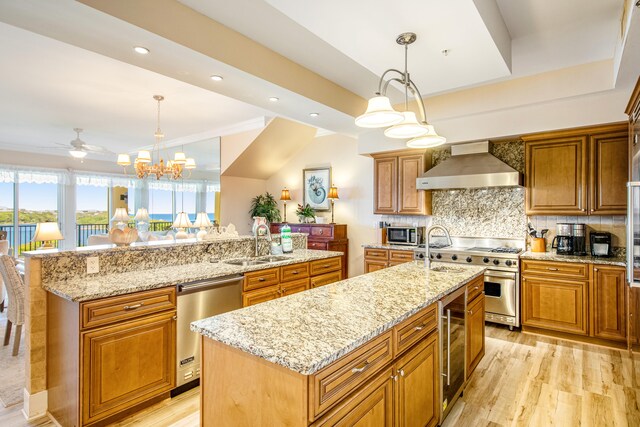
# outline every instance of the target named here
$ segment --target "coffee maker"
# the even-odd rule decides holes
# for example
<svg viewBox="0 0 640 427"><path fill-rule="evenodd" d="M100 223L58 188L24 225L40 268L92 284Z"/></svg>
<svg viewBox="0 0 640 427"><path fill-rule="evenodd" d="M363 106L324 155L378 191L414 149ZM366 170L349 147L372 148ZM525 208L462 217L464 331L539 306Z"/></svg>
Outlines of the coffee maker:
<svg viewBox="0 0 640 427"><path fill-rule="evenodd" d="M612 247L611 244L611 233L605 232L592 232L590 235L590 239L591 255L597 257L611 257L612 253L611 252Z"/></svg>
<svg viewBox="0 0 640 427"><path fill-rule="evenodd" d="M581 256L587 255L586 248L586 224L572 224L573 250L573 254Z"/></svg>
<svg viewBox="0 0 640 427"><path fill-rule="evenodd" d="M574 251L574 245L573 228L573 224L567 223L558 223L556 226L556 235L553 240L552 244L552 248L555 248L558 255L573 255Z"/></svg>

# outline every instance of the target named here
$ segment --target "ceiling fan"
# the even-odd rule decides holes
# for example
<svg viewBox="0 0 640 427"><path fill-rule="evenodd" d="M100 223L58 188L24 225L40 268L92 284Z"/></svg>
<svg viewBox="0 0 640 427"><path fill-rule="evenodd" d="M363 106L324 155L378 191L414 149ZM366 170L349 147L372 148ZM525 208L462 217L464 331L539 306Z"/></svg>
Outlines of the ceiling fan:
<svg viewBox="0 0 640 427"><path fill-rule="evenodd" d="M57 143L55 144L67 150L71 156L78 159L82 159L89 153L94 153L100 155L105 155L114 154L114 153L100 146L92 145L86 143L80 139L80 133L84 130L81 128L76 128L72 129L76 132L76 139L72 140L69 144Z"/></svg>

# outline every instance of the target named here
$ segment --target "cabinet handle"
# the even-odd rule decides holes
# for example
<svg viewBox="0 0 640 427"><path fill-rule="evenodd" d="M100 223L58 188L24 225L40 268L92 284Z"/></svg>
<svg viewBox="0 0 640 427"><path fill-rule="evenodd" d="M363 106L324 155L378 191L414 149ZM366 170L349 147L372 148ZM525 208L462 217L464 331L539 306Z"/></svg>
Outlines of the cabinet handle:
<svg viewBox="0 0 640 427"><path fill-rule="evenodd" d="M286 288L282 288L284 289L279 290L279 294L282 295L286 292Z"/></svg>
<svg viewBox="0 0 640 427"><path fill-rule="evenodd" d="M295 270L291 273L294 275L295 275L299 274L297 270Z"/></svg>
<svg viewBox="0 0 640 427"><path fill-rule="evenodd" d="M325 268L325 269L330 267L330 265L324 265L323 268Z"/></svg>
<svg viewBox="0 0 640 427"><path fill-rule="evenodd" d="M400 376L404 377L405 374L404 373L403 369L399 369L399 371L398 371L400 375Z"/></svg>
<svg viewBox="0 0 640 427"><path fill-rule="evenodd" d="M479 286L475 286L474 289L474 290L478 290L479 288Z"/></svg>
<svg viewBox="0 0 640 427"><path fill-rule="evenodd" d="M369 361L365 361L363 364L357 367L352 368L351 372L354 373L360 373L364 371L369 364Z"/></svg>
<svg viewBox="0 0 640 427"><path fill-rule="evenodd" d="M552 271L558 271L558 268L548 267L547 266L547 270Z"/></svg>
<svg viewBox="0 0 640 427"><path fill-rule="evenodd" d="M469 315L473 315L473 310L469 310L468 314L469 312Z"/></svg>
<svg viewBox="0 0 640 427"><path fill-rule="evenodd" d="M424 322L423 324L414 328L415 331L419 331L423 330L426 325L427 325L427 322Z"/></svg>
<svg viewBox="0 0 640 427"><path fill-rule="evenodd" d="M398 380L398 376L396 375L391 375L391 380L392 378L395 382L396 381Z"/></svg>
<svg viewBox="0 0 640 427"><path fill-rule="evenodd" d="M264 282L266 279L262 277L261 277L259 278L258 279L259 282Z"/></svg>
<svg viewBox="0 0 640 427"><path fill-rule="evenodd" d="M123 308L125 311L129 311L137 309L143 306L143 303L139 303L137 304L124 306Z"/></svg>

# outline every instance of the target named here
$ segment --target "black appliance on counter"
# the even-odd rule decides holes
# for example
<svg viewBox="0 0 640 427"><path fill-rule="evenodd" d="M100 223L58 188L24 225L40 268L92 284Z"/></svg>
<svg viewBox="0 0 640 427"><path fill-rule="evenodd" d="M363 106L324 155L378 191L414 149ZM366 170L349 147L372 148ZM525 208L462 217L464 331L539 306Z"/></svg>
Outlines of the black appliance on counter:
<svg viewBox="0 0 640 427"><path fill-rule="evenodd" d="M572 224L573 250L573 255L583 256L587 255L586 248L586 224Z"/></svg>
<svg viewBox="0 0 640 427"><path fill-rule="evenodd" d="M612 257L611 233L605 232L592 232L590 235L590 241L591 255L595 257Z"/></svg>
<svg viewBox="0 0 640 427"><path fill-rule="evenodd" d="M556 248L556 253L560 255L574 255L574 249L573 224L567 223L558 223L556 226L556 235L553 240L552 244L552 248Z"/></svg>

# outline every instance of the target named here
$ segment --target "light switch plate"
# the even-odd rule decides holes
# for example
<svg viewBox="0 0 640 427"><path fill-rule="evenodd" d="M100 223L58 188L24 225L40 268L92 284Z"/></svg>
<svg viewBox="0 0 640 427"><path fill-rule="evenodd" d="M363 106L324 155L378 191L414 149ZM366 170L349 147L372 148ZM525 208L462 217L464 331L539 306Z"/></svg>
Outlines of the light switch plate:
<svg viewBox="0 0 640 427"><path fill-rule="evenodd" d="M99 257L95 256L93 257L87 257L87 274L92 274L99 273Z"/></svg>

